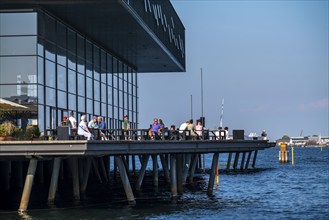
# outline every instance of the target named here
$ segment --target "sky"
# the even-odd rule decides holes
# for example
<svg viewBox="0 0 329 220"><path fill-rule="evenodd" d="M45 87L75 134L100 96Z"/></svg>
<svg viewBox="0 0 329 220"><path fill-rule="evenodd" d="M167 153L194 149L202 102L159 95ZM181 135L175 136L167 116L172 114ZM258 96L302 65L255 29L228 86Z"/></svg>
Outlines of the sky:
<svg viewBox="0 0 329 220"><path fill-rule="evenodd" d="M228 126L231 134L234 129L244 129L246 136L251 132L256 132L259 136L262 130L266 130L270 140L274 141L284 135L292 136L329 135L329 90L328 23L329 1L264 1L172 0L171 2L185 27L186 72L170 73L139 73L139 128L148 127L152 122L154 118L161 118L168 127L173 124L177 126L193 117L195 122L201 115L201 67L203 75L203 114L206 119L205 128L214 129L219 127L222 102L224 98L224 111L222 120L223 126Z"/></svg>

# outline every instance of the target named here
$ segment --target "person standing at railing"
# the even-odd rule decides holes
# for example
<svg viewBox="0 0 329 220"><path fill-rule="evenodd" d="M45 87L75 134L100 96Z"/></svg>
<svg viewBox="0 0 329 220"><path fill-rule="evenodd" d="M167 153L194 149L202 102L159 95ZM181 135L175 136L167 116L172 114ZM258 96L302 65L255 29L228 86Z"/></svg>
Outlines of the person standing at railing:
<svg viewBox="0 0 329 220"><path fill-rule="evenodd" d="M195 127L195 131L197 135L197 136L199 139L203 139L203 129L202 122L199 120L197 120L197 125Z"/></svg>
<svg viewBox="0 0 329 220"><path fill-rule="evenodd" d="M128 115L126 115L125 114L123 123L122 127L125 140L129 140L130 139L129 136L130 125Z"/></svg>
<svg viewBox="0 0 329 220"><path fill-rule="evenodd" d="M193 123L193 119L192 119L188 122L187 129L189 132L190 137L191 139L195 139L196 135L195 131L195 127Z"/></svg>
<svg viewBox="0 0 329 220"><path fill-rule="evenodd" d="M71 111L70 114L69 120L71 124L71 128L77 128L77 120L75 119L73 111Z"/></svg>

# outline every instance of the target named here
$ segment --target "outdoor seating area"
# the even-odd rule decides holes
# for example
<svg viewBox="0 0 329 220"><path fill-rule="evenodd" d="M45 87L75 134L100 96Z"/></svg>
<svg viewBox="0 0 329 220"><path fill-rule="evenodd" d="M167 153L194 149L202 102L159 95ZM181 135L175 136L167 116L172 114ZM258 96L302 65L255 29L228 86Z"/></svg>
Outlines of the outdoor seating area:
<svg viewBox="0 0 329 220"><path fill-rule="evenodd" d="M160 132L156 134L154 138L149 135L149 129L132 129L128 130L120 129L100 129L94 128L90 130L95 136L94 140L99 140L106 141L101 137L100 132L104 133L108 141L114 141L112 140L121 141L148 141L173 141L196 140L225 140L221 132L218 132L218 130L210 130L206 129L202 131L204 136L192 136L190 130L173 130L166 128ZM76 128L71 128L68 126L59 126L55 129L46 129L43 140L86 140L86 136L78 135ZM237 139L242 139L240 138L234 138Z"/></svg>

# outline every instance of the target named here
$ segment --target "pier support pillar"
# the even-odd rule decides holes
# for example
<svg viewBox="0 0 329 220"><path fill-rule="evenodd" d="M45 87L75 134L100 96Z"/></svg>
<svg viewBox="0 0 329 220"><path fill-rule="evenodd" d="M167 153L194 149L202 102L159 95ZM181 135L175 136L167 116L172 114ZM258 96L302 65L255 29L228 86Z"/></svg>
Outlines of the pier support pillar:
<svg viewBox="0 0 329 220"><path fill-rule="evenodd" d="M89 175L92 163L92 158L88 157L87 160L86 166L84 172L83 178L80 190L82 192L80 193L85 193L86 191L88 181L89 177Z"/></svg>
<svg viewBox="0 0 329 220"><path fill-rule="evenodd" d="M170 184L171 182L171 187L172 197L176 197L178 195L177 190L177 183L176 166L176 156L172 154L170 156L170 172L171 180Z"/></svg>
<svg viewBox="0 0 329 220"><path fill-rule="evenodd" d="M53 167L51 179L48 196L48 202L49 204L53 204L54 202L57 189L58 183L59 174L61 161L61 158L57 157L53 159Z"/></svg>
<svg viewBox="0 0 329 220"><path fill-rule="evenodd" d="M76 200L80 200L80 193L79 176L78 159L79 158L71 158L72 172L73 189L73 198Z"/></svg>
<svg viewBox="0 0 329 220"><path fill-rule="evenodd" d="M235 155L234 164L233 165L233 169L236 170L238 164L239 156L240 152L236 152Z"/></svg>
<svg viewBox="0 0 329 220"><path fill-rule="evenodd" d="M108 179L106 170L104 162L104 158L102 157L100 157L99 160L99 164L101 168L101 171L105 181L108 182Z"/></svg>
<svg viewBox="0 0 329 220"><path fill-rule="evenodd" d="M105 158L105 166L108 178L109 182L111 178L110 162L110 156L105 156L104 160Z"/></svg>
<svg viewBox="0 0 329 220"><path fill-rule="evenodd" d="M18 212L23 213L24 213L28 210L27 209L29 202L32 188L33 182L35 175L38 161L36 160L38 159L32 158L34 159L30 159L29 165L26 177L23 191L19 208Z"/></svg>
<svg viewBox="0 0 329 220"><path fill-rule="evenodd" d="M249 150L247 160L245 165L245 169L248 169L249 164L252 152L250 151Z"/></svg>
<svg viewBox="0 0 329 220"><path fill-rule="evenodd" d="M141 187L145 173L147 165L150 155L144 155L141 160L142 164L136 184L136 190L140 191L141 189Z"/></svg>
<svg viewBox="0 0 329 220"><path fill-rule="evenodd" d="M241 163L240 168L240 170L243 170L244 169L244 165L246 152L243 152Z"/></svg>
<svg viewBox="0 0 329 220"><path fill-rule="evenodd" d="M253 161L252 166L254 169L255 167L255 165L257 157L258 152L257 149L254 153Z"/></svg>
<svg viewBox="0 0 329 220"><path fill-rule="evenodd" d="M115 156L116 162L117 163L120 174L121 179L124 187L125 192L127 197L128 203L133 205L137 203L136 202L133 193L128 177L127 172L124 165L122 158L123 157L117 156Z"/></svg>
<svg viewBox="0 0 329 220"><path fill-rule="evenodd" d="M158 179L158 166L157 159L157 155L153 154L155 155L152 155L153 167L153 184L156 189L157 192L159 184Z"/></svg>
<svg viewBox="0 0 329 220"><path fill-rule="evenodd" d="M183 165L183 184L187 183L186 182L187 176L188 176L188 172L190 168L191 162L191 154L187 154Z"/></svg>
<svg viewBox="0 0 329 220"><path fill-rule="evenodd" d="M170 183L170 174L167 161L164 155L162 154L160 154L160 157L164 173L165 179L167 183Z"/></svg>
<svg viewBox="0 0 329 220"><path fill-rule="evenodd" d="M194 154L191 165L189 177L189 183L192 183L193 181L194 175L198 161L199 156L198 154Z"/></svg>
<svg viewBox="0 0 329 220"><path fill-rule="evenodd" d="M178 154L177 156L176 154L176 163L177 185L178 194L181 195L183 192L183 156L182 154Z"/></svg>
<svg viewBox="0 0 329 220"><path fill-rule="evenodd" d="M214 181L215 181L216 172L218 164L219 153L214 153L212 163L211 171L209 179L208 187L207 191L207 195L210 196L213 194Z"/></svg>
<svg viewBox="0 0 329 220"><path fill-rule="evenodd" d="M100 184L101 182L102 184L102 181L99 171L97 163L95 162L95 158L92 158L92 164L94 169L94 173L96 176Z"/></svg>
<svg viewBox="0 0 329 220"><path fill-rule="evenodd" d="M137 177L136 164L135 155L132 155L132 167L134 176Z"/></svg>
<svg viewBox="0 0 329 220"><path fill-rule="evenodd" d="M226 166L226 170L229 171L231 164L232 157L232 153L229 153L228 158L227 165Z"/></svg>

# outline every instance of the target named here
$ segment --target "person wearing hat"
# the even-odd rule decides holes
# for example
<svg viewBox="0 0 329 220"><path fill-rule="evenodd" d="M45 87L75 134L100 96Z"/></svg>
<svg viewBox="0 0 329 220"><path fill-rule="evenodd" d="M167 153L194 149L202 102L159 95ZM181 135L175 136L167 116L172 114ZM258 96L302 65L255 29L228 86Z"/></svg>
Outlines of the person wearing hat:
<svg viewBox="0 0 329 220"><path fill-rule="evenodd" d="M129 139L129 135L128 131L130 130L130 125L128 115L126 115L125 114L123 123L122 127L124 135L125 140L129 140L130 138Z"/></svg>
<svg viewBox="0 0 329 220"><path fill-rule="evenodd" d="M61 126L65 126L69 125L70 121L69 121L67 116L63 116L63 119L61 123Z"/></svg>

